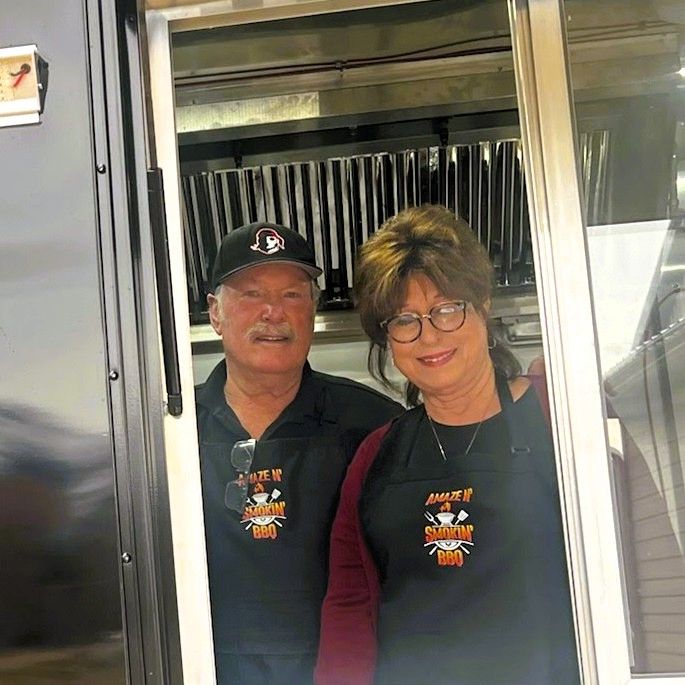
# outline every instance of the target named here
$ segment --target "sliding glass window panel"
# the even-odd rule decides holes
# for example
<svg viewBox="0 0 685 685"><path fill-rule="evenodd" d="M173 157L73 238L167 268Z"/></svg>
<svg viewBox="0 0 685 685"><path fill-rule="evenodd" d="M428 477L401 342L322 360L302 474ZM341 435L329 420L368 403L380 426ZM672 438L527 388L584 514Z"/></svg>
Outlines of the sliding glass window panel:
<svg viewBox="0 0 685 685"><path fill-rule="evenodd" d="M619 534L626 622L632 674L685 674L685 225L683 220L685 181L685 3L636 0L569 0L565 6L578 138L578 157L582 164L581 184L584 194L588 244L608 426L616 526Z"/></svg>

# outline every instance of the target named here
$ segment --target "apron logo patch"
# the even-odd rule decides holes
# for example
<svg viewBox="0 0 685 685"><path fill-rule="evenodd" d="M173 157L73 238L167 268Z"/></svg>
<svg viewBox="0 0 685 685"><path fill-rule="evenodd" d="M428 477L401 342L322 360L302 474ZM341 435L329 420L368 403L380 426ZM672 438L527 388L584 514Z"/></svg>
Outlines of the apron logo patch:
<svg viewBox="0 0 685 685"><path fill-rule="evenodd" d="M247 499L241 522L245 524L245 530L251 532L254 539L276 539L286 517L286 502L280 499L282 493L276 486L268 492L263 482L281 481L282 475L282 469L267 469L250 474L249 481L252 488L252 493Z"/></svg>
<svg viewBox="0 0 685 685"><path fill-rule="evenodd" d="M424 546L439 566L449 566L462 567L467 556L471 554L471 549L474 545L473 541L474 525L465 523L469 516L468 512L458 504L453 512L453 503L469 503L473 495L473 488L469 488L462 490L430 493L424 505L434 510L424 509L424 516L431 524L424 527Z"/></svg>

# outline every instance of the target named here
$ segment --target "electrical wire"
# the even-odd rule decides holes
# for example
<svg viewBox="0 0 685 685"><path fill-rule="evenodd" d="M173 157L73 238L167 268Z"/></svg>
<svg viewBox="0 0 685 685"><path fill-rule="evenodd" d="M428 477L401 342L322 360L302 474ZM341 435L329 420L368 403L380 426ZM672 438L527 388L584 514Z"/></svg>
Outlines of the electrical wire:
<svg viewBox="0 0 685 685"><path fill-rule="evenodd" d="M321 61L300 65L291 65L256 67L250 67L204 76L179 76L175 80L177 86L198 85L204 82L220 80L224 82L238 81L260 77L305 75L330 71L342 71L369 66L399 63L411 63L437 59L444 59L483 54L483 48L445 52L434 55L430 53L466 45L476 45L496 41L507 41L502 45L494 46L488 50L488 54L511 51L510 35L488 36L444 43L408 51L399 52L381 56ZM597 29L578 29L576 34L569 37L569 45L590 39L600 37L608 40L633 35L644 36L645 30L656 30L674 27L670 24L662 21L646 22L614 25Z"/></svg>

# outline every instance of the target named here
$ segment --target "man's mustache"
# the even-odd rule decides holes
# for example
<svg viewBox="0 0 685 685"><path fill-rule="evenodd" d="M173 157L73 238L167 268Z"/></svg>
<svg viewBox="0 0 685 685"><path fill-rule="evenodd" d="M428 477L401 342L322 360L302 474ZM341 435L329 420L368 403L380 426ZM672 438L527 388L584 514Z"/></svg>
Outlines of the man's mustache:
<svg viewBox="0 0 685 685"><path fill-rule="evenodd" d="M291 326L286 323L276 325L272 325L259 323L253 326L248 330L247 335L248 339L253 340L262 337L284 337L289 339L293 337L293 332Z"/></svg>

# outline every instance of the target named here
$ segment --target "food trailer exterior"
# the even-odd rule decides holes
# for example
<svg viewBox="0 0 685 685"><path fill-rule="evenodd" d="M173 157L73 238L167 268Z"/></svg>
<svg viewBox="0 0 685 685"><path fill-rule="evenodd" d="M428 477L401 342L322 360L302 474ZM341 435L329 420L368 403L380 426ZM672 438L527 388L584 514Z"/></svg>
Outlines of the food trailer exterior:
<svg viewBox="0 0 685 685"><path fill-rule="evenodd" d="M338 0L185 1L5 0L0 28L0 203L3 219L0 243L0 521L2 617L0 633L0 683L212 683L214 679L193 387L220 352L202 328L203 267L213 252L207 225L219 237L243 218L302 217L326 265L324 289L327 309L318 316L314 360L348 375L361 370L364 342L348 304L354 246L404 202L441 201L477 224L497 264L500 284L493 314L525 363L545 352L583 683L685 682L683 526L682 331L684 123L679 65L685 19L681 2L595 3L525 0L453 3ZM429 63L336 64L331 74L284 73L269 48L280 32L305 55L304 25L318 36L375 36L385 20L384 36L397 45L437 22L470 41L467 52L421 54ZM276 111L253 123L226 117L247 100L269 102ZM229 62L243 53L250 80L236 78ZM256 75L266 65L282 83L283 93ZM294 113L283 116L284 98L300 93ZM592 22L607 28L598 44ZM322 41L315 56L331 57Z"/></svg>

